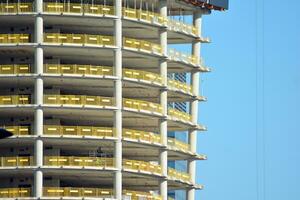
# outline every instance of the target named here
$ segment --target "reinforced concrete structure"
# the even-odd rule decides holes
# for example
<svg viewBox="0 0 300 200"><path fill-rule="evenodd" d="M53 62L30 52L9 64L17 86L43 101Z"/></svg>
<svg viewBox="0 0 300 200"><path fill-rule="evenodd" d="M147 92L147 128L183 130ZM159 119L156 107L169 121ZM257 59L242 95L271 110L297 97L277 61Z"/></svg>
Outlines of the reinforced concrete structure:
<svg viewBox="0 0 300 200"><path fill-rule="evenodd" d="M196 150L197 132L207 130L204 126L198 124L198 102L206 100L199 92L199 75L210 70L204 65L200 55L201 43L208 43L209 39L202 37L201 30L202 16L214 10L224 10L219 1L157 0L31 0L0 0L0 126L15 134L11 138L0 140L0 199L98 199L167 200L169 191L186 190L186 199L195 200L195 191L204 187L195 182L196 161L207 159L204 155L198 154ZM169 131L187 131L188 144L167 136ZM183 53L167 47L172 44L191 44L192 53ZM183 161L187 163L187 171L180 171L168 167L168 161ZM190 112L185 112L172 108L168 108L168 103L189 103ZM183 82L170 78L172 73L185 73L188 81ZM192 17L193 24L189 25L175 16Z"/></svg>

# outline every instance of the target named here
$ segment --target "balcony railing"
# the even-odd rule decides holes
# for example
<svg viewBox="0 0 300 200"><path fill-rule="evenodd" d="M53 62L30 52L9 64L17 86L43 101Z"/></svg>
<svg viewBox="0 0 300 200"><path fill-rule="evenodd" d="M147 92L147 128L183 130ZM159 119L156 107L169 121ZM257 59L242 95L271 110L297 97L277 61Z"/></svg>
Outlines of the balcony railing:
<svg viewBox="0 0 300 200"><path fill-rule="evenodd" d="M30 96L28 95L11 95L9 96L0 96L0 105L23 105L30 104L31 100L30 101Z"/></svg>
<svg viewBox="0 0 300 200"><path fill-rule="evenodd" d="M158 54L162 55L163 54L163 50L161 46L158 44L153 43L143 40L136 39L130 38L125 38L127 37L123 38L123 46L127 48L133 49L150 53Z"/></svg>
<svg viewBox="0 0 300 200"><path fill-rule="evenodd" d="M201 63L201 62L200 58L195 56L191 55L176 51L177 50L172 49L168 49L168 56L170 60L183 62L189 64L196 65L200 65Z"/></svg>
<svg viewBox="0 0 300 200"><path fill-rule="evenodd" d="M188 34L192 34L198 36L199 32L199 31L195 26L186 24L180 21L172 19L168 19L168 28L172 30L177 31L184 32Z"/></svg>
<svg viewBox="0 0 300 200"><path fill-rule="evenodd" d="M191 122L192 118L193 117L189 114L178 110L177 109L169 108L168 111L168 115L172 117L176 118L180 120Z"/></svg>
<svg viewBox="0 0 300 200"><path fill-rule="evenodd" d="M33 166L33 157L0 157L0 167L20 167Z"/></svg>
<svg viewBox="0 0 300 200"><path fill-rule="evenodd" d="M189 174L186 174L188 173L178 171L172 168L168 168L168 177L178 180L180 180L186 182L190 182L191 178Z"/></svg>
<svg viewBox="0 0 300 200"><path fill-rule="evenodd" d="M123 8L123 16L129 18L137 20L142 20L151 23L157 23L163 25L167 25L168 23L168 19L162 16L158 13L151 12L143 10L139 10L130 8Z"/></svg>
<svg viewBox="0 0 300 200"><path fill-rule="evenodd" d="M1 2L0 5L0 15L3 14L7 14L28 13L33 12L33 8L32 3L5 3Z"/></svg>
<svg viewBox="0 0 300 200"><path fill-rule="evenodd" d="M54 74L70 74L89 75L97 75L106 76L104 75L112 76L113 74L113 68L105 66L84 65L70 64L66 65L56 64L45 64L44 67L45 73Z"/></svg>
<svg viewBox="0 0 300 200"><path fill-rule="evenodd" d="M26 197L30 197L31 195L31 189L29 188L1 188L0 191L0 198L13 198Z"/></svg>
<svg viewBox="0 0 300 200"><path fill-rule="evenodd" d="M31 126L2 126L2 128L3 128L12 133L14 134L12 135L19 136L30 135L31 132L30 127Z"/></svg>
<svg viewBox="0 0 300 200"><path fill-rule="evenodd" d="M31 69L30 65L26 64L12 64L10 65L0 65L0 74L6 74L4 75L13 74L29 74L31 73Z"/></svg>
<svg viewBox="0 0 300 200"><path fill-rule="evenodd" d="M186 93L192 94L193 90L192 92L192 86L186 83L172 79L168 79L168 87L178 89L176 90L181 90L185 92Z"/></svg>
<svg viewBox="0 0 300 200"><path fill-rule="evenodd" d="M162 174L162 170L160 165L150 163L150 162L141 161L131 160L123 159L123 168L128 170L132 170L141 171L149 172L157 174Z"/></svg>
<svg viewBox="0 0 300 200"><path fill-rule="evenodd" d="M146 141L152 143L161 143L161 138L159 134L157 134L150 132L141 131L129 129L123 129L123 137L127 139L139 140Z"/></svg>
<svg viewBox="0 0 300 200"><path fill-rule="evenodd" d="M30 38L29 34L0 34L0 44L4 44L19 43L29 43L30 39Z"/></svg>
<svg viewBox="0 0 300 200"><path fill-rule="evenodd" d="M44 102L45 104L56 105L69 105L88 106L102 106L100 107L107 106L114 106L114 102L113 98L109 97L93 96L89 96L71 95L45 95L44 98Z"/></svg>
<svg viewBox="0 0 300 200"><path fill-rule="evenodd" d="M99 127L79 126L65 126L49 125L45 125L44 128L44 134L46 135L50 135L69 136L84 136L103 137L114 137L115 135L114 129L113 128L103 127Z"/></svg>
<svg viewBox="0 0 300 200"><path fill-rule="evenodd" d="M128 109L131 109L139 111L148 111L161 114L163 113L162 110L162 106L160 104L144 101L132 99L129 99L123 98L123 106Z"/></svg>
<svg viewBox="0 0 300 200"><path fill-rule="evenodd" d="M67 44L79 44L83 45L84 44L102 46L113 46L114 44L114 39L112 36L98 35L77 34L70 34L52 33L45 33L44 36L44 42L47 43Z"/></svg>
<svg viewBox="0 0 300 200"><path fill-rule="evenodd" d="M113 198L113 191L112 189L92 188L76 188L66 187L62 188L56 187L47 187L43 189L43 195L47 197L90 197L109 198ZM127 190L123 190L122 194L123 192L124 199L128 198L132 200L137 200L141 199L148 200L161 200L162 198L158 195L154 195L150 193L144 192Z"/></svg>
<svg viewBox="0 0 300 200"><path fill-rule="evenodd" d="M114 159L112 158L89 157L84 157L66 156L48 156L44 157L44 165L47 166L58 166L56 167L62 166L81 167L114 167Z"/></svg>
<svg viewBox="0 0 300 200"><path fill-rule="evenodd" d="M190 145L187 143L182 142L173 138L168 138L168 146L171 146L179 149L180 150L189 151L190 149Z"/></svg>
<svg viewBox="0 0 300 200"><path fill-rule="evenodd" d="M45 2L44 5L44 12L53 13L65 13L84 14L103 15L113 15L115 14L115 10L113 6L104 5L90 4L86 4L66 3L67 4L59 3L53 3Z"/></svg>
<svg viewBox="0 0 300 200"><path fill-rule="evenodd" d="M115 132L114 128L108 127L81 126L72 126L50 125L44 125L44 135L57 136L81 136L104 137L115 137ZM127 129L123 129L122 132L123 138L128 139L144 141L151 143L157 143L161 144L161 135L151 132L142 131L138 130ZM31 135L31 126L1 126L11 132L16 136L20 136ZM189 151L190 147L189 144L180 141L173 138L168 138L168 145L180 149L178 150Z"/></svg>
<svg viewBox="0 0 300 200"><path fill-rule="evenodd" d="M139 70L127 69L123 69L123 76L127 78L142 80L144 80L157 83L159 84L163 84L163 79L159 74L143 71Z"/></svg>

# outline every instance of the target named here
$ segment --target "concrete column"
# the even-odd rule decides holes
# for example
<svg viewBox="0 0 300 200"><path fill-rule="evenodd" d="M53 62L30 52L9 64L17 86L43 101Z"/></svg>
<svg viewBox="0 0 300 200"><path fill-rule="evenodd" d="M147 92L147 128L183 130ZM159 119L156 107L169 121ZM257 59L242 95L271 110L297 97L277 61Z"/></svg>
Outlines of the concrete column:
<svg viewBox="0 0 300 200"><path fill-rule="evenodd" d="M193 93L195 96L199 96L199 95L200 73L196 71L192 71L191 74L191 80L193 89ZM193 152L197 152L197 130L195 130L191 129L190 131L189 129L189 142L191 149L189 149ZM192 184L196 184L196 161L194 160L189 160L188 163L188 171L191 177L191 182ZM190 106L192 118L193 123L196 124L198 123L198 100L192 100ZM193 23L196 28L198 28L199 32L199 37L201 37L202 11L198 11L194 13L193 18ZM201 49L201 42L197 40L195 40L192 45L192 54L197 57L200 57ZM195 198L195 189L191 188L190 187L187 191L187 200L194 200Z"/></svg>
<svg viewBox="0 0 300 200"><path fill-rule="evenodd" d="M43 172L40 170L43 165L43 142L41 138L43 134L43 110L41 106L43 103L43 80L41 76L43 72L43 50L40 45L43 41L43 19L40 13L42 12L43 4L43 0L36 0L35 3L36 12L38 13L35 18L34 41L37 45L35 49L34 56L34 72L36 75L34 89L34 102L36 106L34 117L34 132L37 137L35 141L34 147L34 151L35 163L37 167L34 173L34 197L38 198L42 197L43 185Z"/></svg>
<svg viewBox="0 0 300 200"><path fill-rule="evenodd" d="M162 195L162 200L167 200L168 198L168 183L166 177L167 179L168 169L168 154L166 149L164 148L165 149L161 149L159 156L159 162L162 168L162 173L165 178L161 179L159 186L159 190L161 197ZM166 120L167 112L167 88L165 88L160 90L160 103L163 108L163 113L165 117L159 121L159 123L161 139L162 144L166 147L167 145L167 118ZM162 45L164 55L167 55L167 29L165 28L161 28L159 34L160 42L161 47ZM164 58L160 60L160 64L159 68L160 70L160 74L163 78L164 82L164 86L167 86L167 59ZM159 1L159 9L161 15L165 17L167 17L167 2L168 1L164 0L163 1Z"/></svg>
<svg viewBox="0 0 300 200"><path fill-rule="evenodd" d="M114 193L117 200L122 200L122 19L121 21L122 15L122 0L115 0L116 8L115 9L117 18L114 22L114 31L115 43L117 48L114 52L114 69L115 75L117 79L114 84L114 91L115 101L117 109L114 114L114 124L115 132L117 140L115 141L114 148L115 165L117 169L114 176Z"/></svg>

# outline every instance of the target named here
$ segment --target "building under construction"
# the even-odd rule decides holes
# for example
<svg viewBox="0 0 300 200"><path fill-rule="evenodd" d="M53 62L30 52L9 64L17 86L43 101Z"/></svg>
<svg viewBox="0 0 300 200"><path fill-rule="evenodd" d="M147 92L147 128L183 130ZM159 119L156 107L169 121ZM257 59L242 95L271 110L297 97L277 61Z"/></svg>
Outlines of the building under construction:
<svg viewBox="0 0 300 200"><path fill-rule="evenodd" d="M195 199L195 191L204 187L196 181L196 160L205 160L206 156L199 154L196 147L197 134L207 129L198 122L198 104L206 99L199 93L200 74L210 71L200 56L201 44L211 42L208 38L203 37L201 33L202 17L214 11L222 11L228 9L227 0L37 0L0 0L0 126L13 133L12 137L0 141L0 199L71 199L142 200ZM175 48L177 44L190 44L190 52L181 52ZM184 163L186 169L176 169L172 163ZM182 134L184 140L170 135L174 132ZM173 192L184 191L184 197L177 197Z"/></svg>

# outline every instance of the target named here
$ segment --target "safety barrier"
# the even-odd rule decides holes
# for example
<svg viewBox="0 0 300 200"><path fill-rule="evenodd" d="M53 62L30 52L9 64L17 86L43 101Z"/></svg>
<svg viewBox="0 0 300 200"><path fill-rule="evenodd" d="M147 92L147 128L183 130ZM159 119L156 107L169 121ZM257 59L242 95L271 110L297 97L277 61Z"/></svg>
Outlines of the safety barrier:
<svg viewBox="0 0 300 200"><path fill-rule="evenodd" d="M2 126L2 128L3 128L12 133L14 134L12 135L19 136L30 135L30 133L31 131L29 126Z"/></svg>
<svg viewBox="0 0 300 200"><path fill-rule="evenodd" d="M191 178L189 174L182 172L176 170L172 168L168 168L168 177L178 180L180 180L186 182L190 182Z"/></svg>
<svg viewBox="0 0 300 200"><path fill-rule="evenodd" d="M0 45L2 42L2 44L19 43L29 43L30 39L30 38L29 34L0 34Z"/></svg>
<svg viewBox="0 0 300 200"><path fill-rule="evenodd" d="M31 157L0 157L0 167L20 167L29 166L33 166L33 158Z"/></svg>
<svg viewBox="0 0 300 200"><path fill-rule="evenodd" d="M53 3L45 2L44 5L44 12L55 13L67 13L84 14L103 15L113 15L115 14L115 10L113 6L104 5L90 4L86 4L66 3L67 4L59 3Z"/></svg>
<svg viewBox="0 0 300 200"><path fill-rule="evenodd" d="M58 64L45 64L44 67L45 73L54 74L71 74L90 75L97 75L106 76L104 75L112 76L113 74L113 68L105 66L84 65L70 64L66 65Z"/></svg>
<svg viewBox="0 0 300 200"><path fill-rule="evenodd" d="M157 23L163 25L167 25L168 23L168 19L162 16L158 13L150 12L151 11L140 10L129 8L123 8L123 16L131 19L142 20L151 23Z"/></svg>
<svg viewBox="0 0 300 200"><path fill-rule="evenodd" d="M123 129L123 137L128 139L141 140L153 143L161 143L161 138L159 134L154 134L156 133L142 131L129 129Z"/></svg>
<svg viewBox="0 0 300 200"><path fill-rule="evenodd" d="M0 191L0 198L13 198L26 197L30 197L31 195L31 189L29 188L1 188Z"/></svg>
<svg viewBox="0 0 300 200"><path fill-rule="evenodd" d="M71 136L86 136L105 137L114 137L115 135L114 129L113 128L103 127L99 127L79 126L69 126L49 125L45 125L44 128L44 134L47 135Z"/></svg>
<svg viewBox="0 0 300 200"><path fill-rule="evenodd" d="M33 8L32 3L5 3L1 2L0 5L0 15L2 14L6 14L23 13L28 13L33 12Z"/></svg>
<svg viewBox="0 0 300 200"><path fill-rule="evenodd" d="M114 159L112 158L89 157L85 157L65 156L45 156L44 159L44 165L47 166L63 166L90 167L114 167Z"/></svg>
<svg viewBox="0 0 300 200"><path fill-rule="evenodd" d="M180 21L179 21L172 19L168 19L168 28L171 30L177 31L184 32L188 34L190 34L198 36L199 32L199 31L195 26L186 24Z"/></svg>
<svg viewBox="0 0 300 200"><path fill-rule="evenodd" d="M30 96L28 95L12 95L10 96L0 96L0 105L21 105L30 104Z"/></svg>
<svg viewBox="0 0 300 200"><path fill-rule="evenodd" d="M43 189L43 195L46 197L90 197L109 198L113 198L113 189L92 188L76 188L66 187L62 188L58 187L46 187L44 188ZM148 200L162 200L161 196L151 194L151 193L136 191L127 190L123 190L123 196L126 197L130 198L132 200L141 200L139 199Z"/></svg>
<svg viewBox="0 0 300 200"><path fill-rule="evenodd" d="M173 138L168 138L168 146L171 146L184 151L189 151L190 149L190 145L186 143L180 141Z"/></svg>
<svg viewBox="0 0 300 200"><path fill-rule="evenodd" d="M186 83L172 79L168 79L168 87L173 88L180 90L182 90L186 93L187 93L191 94L192 92L192 86Z"/></svg>
<svg viewBox="0 0 300 200"><path fill-rule="evenodd" d="M170 108L168 108L168 115L172 117L176 118L180 120L187 121L191 122L192 118L190 114L180 111L176 109Z"/></svg>
<svg viewBox="0 0 300 200"><path fill-rule="evenodd" d="M26 64L10 64L6 65L0 65L0 74L29 74L31 71L31 69L30 65Z"/></svg>
<svg viewBox="0 0 300 200"><path fill-rule="evenodd" d="M114 102L113 98L109 97L93 96L72 95L71 95L45 95L44 98L44 102L45 104L60 105L75 105L82 106L86 105L91 106L114 106Z"/></svg>
<svg viewBox="0 0 300 200"><path fill-rule="evenodd" d="M128 109L132 109L140 111L148 111L162 114L162 106L159 104L154 103L145 101L138 100L132 99L123 98L123 106Z"/></svg>
<svg viewBox="0 0 300 200"><path fill-rule="evenodd" d="M83 45L84 44L102 46L113 46L114 44L114 39L112 36L98 35L78 34L70 34L52 33L45 33L44 36L44 42L47 43L69 44L79 44Z"/></svg>
<svg viewBox="0 0 300 200"><path fill-rule="evenodd" d="M160 165L149 163L151 162L139 161L135 160L131 160L123 159L123 168L128 170L132 170L143 171L149 172L157 174L162 174L162 170Z"/></svg>
<svg viewBox="0 0 300 200"><path fill-rule="evenodd" d="M179 52L173 49L168 49L168 56L170 60L178 61L183 62L189 64L196 65L200 65L201 63L201 62L200 58L195 56L186 54L181 52Z"/></svg>
<svg viewBox="0 0 300 200"><path fill-rule="evenodd" d="M152 53L157 54L163 54L163 50L161 46L158 44L152 43L144 40L140 40L131 38L124 37L123 40L123 46L126 48L128 48L143 51Z"/></svg>
<svg viewBox="0 0 300 200"><path fill-rule="evenodd" d="M129 78L143 80L154 82L159 84L163 84L163 79L159 74L143 71L139 70L127 69L123 69L123 75L124 77Z"/></svg>

